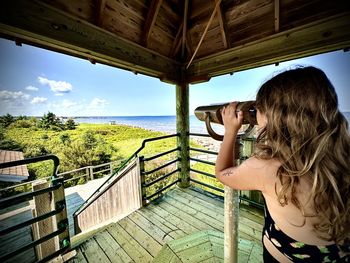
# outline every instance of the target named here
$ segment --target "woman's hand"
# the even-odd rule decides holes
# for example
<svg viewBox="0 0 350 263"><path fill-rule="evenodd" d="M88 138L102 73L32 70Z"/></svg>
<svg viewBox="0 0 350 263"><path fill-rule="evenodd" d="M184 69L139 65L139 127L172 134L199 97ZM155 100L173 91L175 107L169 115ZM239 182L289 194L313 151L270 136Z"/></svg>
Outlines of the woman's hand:
<svg viewBox="0 0 350 263"><path fill-rule="evenodd" d="M236 109L238 102L233 102L228 105L224 107L221 111L223 122L225 129L225 135L227 135L236 136L238 132L242 125L243 119L243 113L242 111L236 112Z"/></svg>

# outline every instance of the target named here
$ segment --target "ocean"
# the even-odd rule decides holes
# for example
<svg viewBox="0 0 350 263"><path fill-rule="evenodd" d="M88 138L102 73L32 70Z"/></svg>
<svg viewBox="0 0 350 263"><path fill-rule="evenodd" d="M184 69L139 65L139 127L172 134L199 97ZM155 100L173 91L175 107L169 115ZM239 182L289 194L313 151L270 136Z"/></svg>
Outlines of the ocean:
<svg viewBox="0 0 350 263"><path fill-rule="evenodd" d="M167 133L176 133L176 116L99 116L97 117L74 117L74 121L77 123L85 123L104 124L108 124L113 121L117 124L123 124L127 125L140 127L149 130L159 131ZM190 115L190 133L207 133L206 130L205 123L198 120L194 115ZM213 124L213 128L218 134L223 134L225 128L221 125ZM343 113L350 125L350 112L343 112Z"/></svg>
<svg viewBox="0 0 350 263"><path fill-rule="evenodd" d="M109 124L110 122L114 122L117 124L121 124L140 127L149 130L159 131L167 133L176 133L176 116L100 116L98 117L74 117L74 121L77 123L84 123L105 124ZM207 133L206 130L205 123L198 120L194 115L190 115L190 132L195 133ZM214 130L218 132L223 133L224 129L222 125L212 124Z"/></svg>

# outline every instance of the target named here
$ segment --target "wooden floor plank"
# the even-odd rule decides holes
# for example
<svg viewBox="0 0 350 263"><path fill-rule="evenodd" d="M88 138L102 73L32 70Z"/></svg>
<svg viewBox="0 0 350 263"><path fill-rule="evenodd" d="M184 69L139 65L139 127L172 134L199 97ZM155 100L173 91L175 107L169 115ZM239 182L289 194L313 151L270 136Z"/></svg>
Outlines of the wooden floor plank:
<svg viewBox="0 0 350 263"><path fill-rule="evenodd" d="M100 247L94 238L91 238L89 239L81 245L82 252L85 258L88 262L93 263L97 262L106 263L110 263L110 261L109 259L104 252Z"/></svg>
<svg viewBox="0 0 350 263"><path fill-rule="evenodd" d="M213 231L219 235L223 232L224 220L223 215L224 213L222 200L214 199L208 195L189 189L183 189L175 188L167 193L163 198L144 207L118 222L109 226L105 231L95 234L93 239L95 244L86 243L82 250L81 257L91 262L88 252L93 248L99 250L100 255L95 255L91 257L94 260L101 260L95 262L106 262L126 262L144 263L151 262L166 243L203 230ZM240 206L239 239L240 243L239 262L262 262L262 252L261 235L263 216L255 211L251 213L246 206ZM190 259L194 262L223 262L223 250L222 237L213 235L209 242L203 242L198 240L197 248L188 249L184 248L182 252L186 258ZM179 262L178 258L171 255L163 263L173 262ZM217 256L213 257L208 251L214 251ZM122 254L117 252L122 250ZM195 239L192 243L196 243Z"/></svg>
<svg viewBox="0 0 350 263"><path fill-rule="evenodd" d="M179 229L181 229L184 233L188 234L199 231L200 229L193 226L179 217L169 212L161 206L159 205L154 205L150 204L149 207L152 211L153 211L159 216L167 220L173 224Z"/></svg>
<svg viewBox="0 0 350 263"><path fill-rule="evenodd" d="M188 249L178 252L177 254L183 261L188 262L195 263L200 262L213 255L212 251L211 250L211 245L209 241L202 243Z"/></svg>
<svg viewBox="0 0 350 263"><path fill-rule="evenodd" d="M76 256L69 262L78 263L88 263L88 262L85 258L82 252L81 248L76 248L77 255L76 253Z"/></svg>
<svg viewBox="0 0 350 263"><path fill-rule="evenodd" d="M185 190L176 189L177 192L181 191L183 194L188 196L188 198L196 198L195 200L200 203L207 203L207 206L217 210L219 206L221 208L223 213L224 204L223 202L213 198L205 194L200 193L190 188ZM256 208L249 206L241 204L240 207L240 215L241 215L246 219L252 220L252 221L258 223L256 224L260 225L264 224L264 219L263 210L259 210Z"/></svg>
<svg viewBox="0 0 350 263"><path fill-rule="evenodd" d="M200 230L212 229L216 229L210 225L206 224L206 222L202 222L190 215L175 207L164 200L157 206L159 206L170 213L178 217L179 218L181 218L182 222L185 222Z"/></svg>
<svg viewBox="0 0 350 263"><path fill-rule="evenodd" d="M159 243L151 236L140 227L133 222L133 221L128 218L125 218L117 223L123 227L126 232L131 236L146 250L154 257L155 257L160 250L162 246L160 243Z"/></svg>
<svg viewBox="0 0 350 263"><path fill-rule="evenodd" d="M224 219L223 215L217 214L219 213L215 213L214 212L215 216L209 216L208 213L209 215L208 209L204 209L200 206L196 205L195 203L190 200L177 197L172 195L168 195L168 197L164 200L166 201L170 204L179 209L187 213L200 221L205 222L210 225L215 229L219 231L223 231L224 222L223 224Z"/></svg>
<svg viewBox="0 0 350 263"><path fill-rule="evenodd" d="M213 204L205 201L184 191L182 191L178 189L174 189L174 190L171 194L172 197L182 202L187 201L191 206L192 207L197 207L204 211L208 212L208 215L214 218L221 217L219 216L224 216L224 214L223 205L221 208L221 204L218 208L218 204Z"/></svg>
<svg viewBox="0 0 350 263"><path fill-rule="evenodd" d="M94 236L94 238L111 262L116 263L126 263L133 262L133 261L120 246L116 241L109 233L107 230L101 232Z"/></svg>
<svg viewBox="0 0 350 263"><path fill-rule="evenodd" d="M138 213L132 213L132 214L128 216L131 220L141 228L149 235L153 237L157 242L163 246L166 242L173 240L173 238L172 237L168 235L168 233L163 231L160 227L140 214Z"/></svg>
<svg viewBox="0 0 350 263"><path fill-rule="evenodd" d="M113 224L107 228L107 230L110 234L118 243L132 260L137 263L143 263L150 262L153 258L140 244L135 241L133 237L129 234L118 224Z"/></svg>
<svg viewBox="0 0 350 263"><path fill-rule="evenodd" d="M180 229L169 222L165 219L157 215L157 214L150 210L146 207L142 209L141 209L135 212L143 216L154 223L168 235L174 239L177 239L182 237L186 235L187 234Z"/></svg>

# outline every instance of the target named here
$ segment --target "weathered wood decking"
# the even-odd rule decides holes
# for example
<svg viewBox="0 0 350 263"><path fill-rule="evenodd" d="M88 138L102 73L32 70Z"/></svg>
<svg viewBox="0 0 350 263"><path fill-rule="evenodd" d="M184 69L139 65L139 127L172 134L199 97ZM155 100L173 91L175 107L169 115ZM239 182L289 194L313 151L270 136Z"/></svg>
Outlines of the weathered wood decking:
<svg viewBox="0 0 350 263"><path fill-rule="evenodd" d="M67 212L69 223L69 231L71 236L74 235L74 224L72 215L87 198L108 178L104 178L96 179L88 182L88 183L65 189L67 208ZM6 209L0 210L0 229L6 228L33 218L32 212L33 206L32 201L21 203ZM29 226L23 228L2 236L0 236L0 254L6 254L27 244L33 241L31 227ZM29 249L22 253L7 262L35 262L35 254L34 249Z"/></svg>
<svg viewBox="0 0 350 263"><path fill-rule="evenodd" d="M163 198L157 200L124 218L116 223L111 224L77 247L77 256L69 262L151 262L165 244L170 241L181 238L193 233L203 230L210 230L223 232L224 228L224 214L222 201L197 191L193 188L184 189L176 188L167 193ZM240 257L239 262L262 262L262 254L261 235L263 220L262 212L242 205L240 211L239 233L240 243ZM216 262L214 259L209 262Z"/></svg>

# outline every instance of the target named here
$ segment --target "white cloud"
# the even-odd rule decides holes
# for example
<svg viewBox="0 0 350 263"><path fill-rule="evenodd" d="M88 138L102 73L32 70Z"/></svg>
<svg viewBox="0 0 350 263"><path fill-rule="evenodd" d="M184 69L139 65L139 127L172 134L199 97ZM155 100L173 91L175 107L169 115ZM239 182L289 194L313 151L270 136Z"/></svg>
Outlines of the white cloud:
<svg viewBox="0 0 350 263"><path fill-rule="evenodd" d="M39 82L43 85L48 85L53 92L59 94L65 93L69 93L72 89L72 85L69 83L64 81L60 81L50 80L46 78L42 77L38 77Z"/></svg>
<svg viewBox="0 0 350 263"><path fill-rule="evenodd" d="M37 91L40 90L36 87L32 86L28 86L24 89L31 91Z"/></svg>
<svg viewBox="0 0 350 263"><path fill-rule="evenodd" d="M94 98L89 105L88 108L93 109L104 108L108 103L108 101L104 99L96 98Z"/></svg>
<svg viewBox="0 0 350 263"><path fill-rule="evenodd" d="M63 96L65 94L61 93L56 93L53 95L58 96Z"/></svg>
<svg viewBox="0 0 350 263"><path fill-rule="evenodd" d="M77 103L75 102L73 102L69 100L63 100L61 105L62 105L63 108L71 108L77 105Z"/></svg>
<svg viewBox="0 0 350 263"><path fill-rule="evenodd" d="M30 98L30 95L27 94L22 92L23 91L13 92L14 91L1 90L0 93L0 100L4 101L27 100Z"/></svg>
<svg viewBox="0 0 350 263"><path fill-rule="evenodd" d="M72 108L79 108L83 107L80 103L65 99L64 100L57 102L58 101L49 104L49 107L52 107L62 111L63 112L68 109L72 110Z"/></svg>
<svg viewBox="0 0 350 263"><path fill-rule="evenodd" d="M47 98L41 97L34 97L31 102L31 104L43 104L47 102Z"/></svg>
<svg viewBox="0 0 350 263"><path fill-rule="evenodd" d="M0 115L8 113L16 115L20 115L25 113L27 108L28 102L29 98L30 100L30 95L26 94L21 91L16 91L0 90Z"/></svg>

